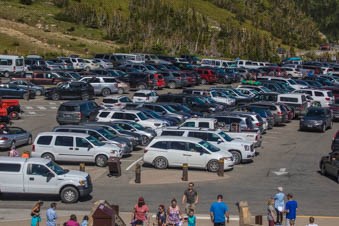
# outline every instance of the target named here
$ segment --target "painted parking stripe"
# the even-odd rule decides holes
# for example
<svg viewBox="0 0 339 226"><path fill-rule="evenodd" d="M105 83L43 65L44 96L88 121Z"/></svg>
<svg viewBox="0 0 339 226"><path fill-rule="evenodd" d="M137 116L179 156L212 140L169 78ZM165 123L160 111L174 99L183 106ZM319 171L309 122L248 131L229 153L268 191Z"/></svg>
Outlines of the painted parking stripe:
<svg viewBox="0 0 339 226"><path fill-rule="evenodd" d="M37 113L35 112L26 112L31 115L35 115Z"/></svg>
<svg viewBox="0 0 339 226"><path fill-rule="evenodd" d="M140 157L140 158L131 163L126 169L126 171L130 170L131 168L143 159L143 157Z"/></svg>
<svg viewBox="0 0 339 226"><path fill-rule="evenodd" d="M50 105L55 105L57 104L53 102L49 102Z"/></svg>
<svg viewBox="0 0 339 226"><path fill-rule="evenodd" d="M42 106L37 106L38 109L42 110L46 110L46 107Z"/></svg>
<svg viewBox="0 0 339 226"><path fill-rule="evenodd" d="M57 107L50 107L50 109L54 109L53 110L57 109Z"/></svg>
<svg viewBox="0 0 339 226"><path fill-rule="evenodd" d="M25 106L25 109L33 109L33 107L29 106Z"/></svg>

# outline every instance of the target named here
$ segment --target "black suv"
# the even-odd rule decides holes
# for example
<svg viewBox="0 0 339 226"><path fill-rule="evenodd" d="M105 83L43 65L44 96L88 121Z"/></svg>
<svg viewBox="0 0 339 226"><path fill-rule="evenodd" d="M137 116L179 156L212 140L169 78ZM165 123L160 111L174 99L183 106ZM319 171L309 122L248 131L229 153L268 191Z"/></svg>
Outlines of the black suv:
<svg viewBox="0 0 339 226"><path fill-rule="evenodd" d="M194 111L205 113L210 113L223 110L221 105L217 105L210 103L207 102L202 98L198 96L183 94L163 94L165 95L160 95L158 99L157 98L157 102L168 102L184 104Z"/></svg>
<svg viewBox="0 0 339 226"><path fill-rule="evenodd" d="M61 84L56 87L46 89L45 93L45 97L49 99L55 100L66 99L75 99L88 100L93 98L94 94L94 89L89 83L81 82L67 82Z"/></svg>
<svg viewBox="0 0 339 226"><path fill-rule="evenodd" d="M78 124L82 122L94 121L98 112L98 111L102 108L93 101L68 101L70 102L65 102L60 105L57 114L56 118L57 122L61 125L66 124Z"/></svg>
<svg viewBox="0 0 339 226"><path fill-rule="evenodd" d="M152 89L157 86L157 82L153 74L149 73L137 72L132 72L134 73L130 73L126 76L119 79L125 82L127 82L130 84L130 88L133 89Z"/></svg>

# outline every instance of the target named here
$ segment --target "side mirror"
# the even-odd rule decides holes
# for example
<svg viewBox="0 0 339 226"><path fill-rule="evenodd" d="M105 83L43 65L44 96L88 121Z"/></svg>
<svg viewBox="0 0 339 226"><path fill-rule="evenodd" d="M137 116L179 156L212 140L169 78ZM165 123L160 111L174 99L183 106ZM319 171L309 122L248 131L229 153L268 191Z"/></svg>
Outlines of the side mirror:
<svg viewBox="0 0 339 226"><path fill-rule="evenodd" d="M166 113L166 111L162 111L162 115L165 115Z"/></svg>
<svg viewBox="0 0 339 226"><path fill-rule="evenodd" d="M223 142L222 139L219 138L217 142L219 144Z"/></svg>
<svg viewBox="0 0 339 226"><path fill-rule="evenodd" d="M54 176L54 174L50 172L49 171L46 175L46 181L49 182Z"/></svg>
<svg viewBox="0 0 339 226"><path fill-rule="evenodd" d="M137 118L135 118L134 121L136 121L136 122L140 120Z"/></svg>
<svg viewBox="0 0 339 226"><path fill-rule="evenodd" d="M92 148L93 148L91 144L89 144L88 147L88 151Z"/></svg>
<svg viewBox="0 0 339 226"><path fill-rule="evenodd" d="M205 153L202 149L200 152L200 155L206 154Z"/></svg>

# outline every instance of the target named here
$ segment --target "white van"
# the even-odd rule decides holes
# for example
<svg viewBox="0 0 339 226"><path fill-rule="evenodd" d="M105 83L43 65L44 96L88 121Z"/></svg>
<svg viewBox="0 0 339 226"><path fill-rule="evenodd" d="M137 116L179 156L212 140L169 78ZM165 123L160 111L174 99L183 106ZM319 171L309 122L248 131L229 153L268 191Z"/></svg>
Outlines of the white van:
<svg viewBox="0 0 339 226"><path fill-rule="evenodd" d="M20 73L24 72L25 68L24 63L24 59L25 58L14 55L0 55L0 74L7 78L8 77L12 74Z"/></svg>
<svg viewBox="0 0 339 226"><path fill-rule="evenodd" d="M107 162L110 157L122 157L122 150L118 149L116 145L107 143L103 143L94 137L87 134L79 133L50 132L49 132L45 132L38 134L32 146L31 157L40 157L52 160L53 161L80 162L91 162L96 164L97 166L102 167L106 166Z"/></svg>
<svg viewBox="0 0 339 226"><path fill-rule="evenodd" d="M47 159L39 158L0 157L0 193L34 194L49 195L56 195L60 196L61 200L66 203L72 203L78 201L79 197L83 197L89 195L92 191L92 184L90 176L88 173L74 170L66 170L61 167L52 161Z"/></svg>

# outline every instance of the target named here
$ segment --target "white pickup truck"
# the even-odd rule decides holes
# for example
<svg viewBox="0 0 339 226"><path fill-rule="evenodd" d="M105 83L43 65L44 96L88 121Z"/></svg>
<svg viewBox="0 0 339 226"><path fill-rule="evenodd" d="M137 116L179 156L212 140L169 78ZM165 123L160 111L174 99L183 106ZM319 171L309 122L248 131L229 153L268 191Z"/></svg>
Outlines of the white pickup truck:
<svg viewBox="0 0 339 226"><path fill-rule="evenodd" d="M92 184L89 173L84 172L64 169L50 160L41 158L31 158L9 157L0 157L0 193L19 193L30 194L53 195L59 195L61 199L64 203L73 203L78 201L79 197L88 196L92 191Z"/></svg>
<svg viewBox="0 0 339 226"><path fill-rule="evenodd" d="M229 135L231 138L236 139L252 142L255 148L261 146L262 141L262 137L260 133L260 131L247 132L233 132L226 130L219 125L218 124L217 120L213 118L192 118L188 119L179 126L179 127L184 129L186 128L190 128L194 127L199 128L217 129L221 129L225 131L227 135Z"/></svg>

